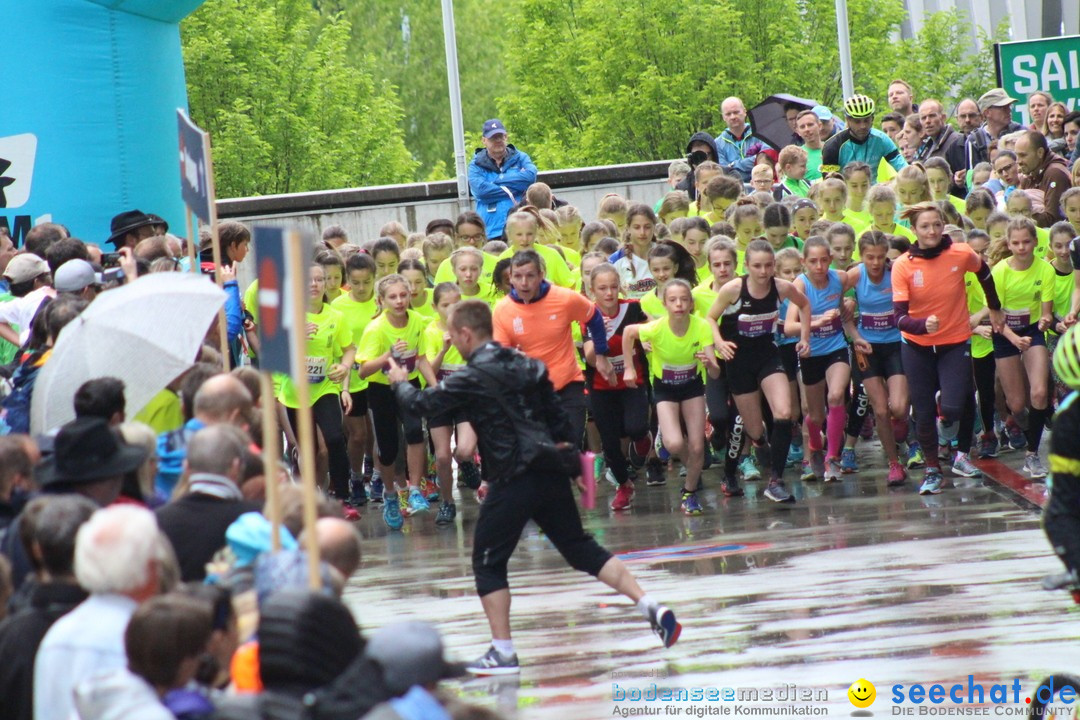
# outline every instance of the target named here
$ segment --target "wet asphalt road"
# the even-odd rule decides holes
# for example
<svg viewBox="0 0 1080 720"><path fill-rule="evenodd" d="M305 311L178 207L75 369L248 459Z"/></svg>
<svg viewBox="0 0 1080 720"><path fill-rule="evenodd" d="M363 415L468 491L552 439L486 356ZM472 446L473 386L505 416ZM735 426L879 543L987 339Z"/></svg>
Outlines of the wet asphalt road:
<svg viewBox="0 0 1080 720"><path fill-rule="evenodd" d="M1003 455L993 471L1003 480L953 478L940 496L919 497L917 479L898 489L886 488L884 464L876 442L859 448L861 472L829 485L787 480L799 502L780 506L760 497L761 485L750 483L747 498L723 498L716 470L705 471L702 516L689 519L678 511L678 473L671 471L667 487L639 487L631 512L607 511L613 490L602 482L596 510L583 512L584 524L604 546L626 559L648 593L676 611L684 629L679 644L665 651L632 604L595 580L570 569L534 525L526 530L511 565L513 639L523 667L519 680L480 679L446 684L462 697L516 718L571 720L631 715L630 711L662 716L848 717L855 709L846 696L849 685L864 677L877 687L874 716L896 716L891 687L958 683L1005 684L1020 680L1019 703L977 706L994 718L1023 712L1025 696L1051 671L1080 671L1080 613L1066 593L1047 593L1038 588L1042 575L1061 570L1041 531L1036 506L1004 485L1018 485L1037 501L1043 486L1021 482L1006 469L1020 466L1020 454ZM421 619L438 624L453 659L468 660L485 652L490 635L473 586L470 568L471 535L478 507L470 492L460 490L458 522L450 528L435 527L433 514L407 519L404 532L389 533L382 522L380 506L369 505L360 524L364 537L364 566L347 587L346 598L365 632L396 620ZM634 692L647 692L701 689L704 699L684 702L631 701ZM707 700L709 687L722 699L725 687L759 701ZM904 703L916 715L932 705ZM796 702L775 701L782 687ZM770 688L773 702L759 699ZM956 705L947 699L935 711ZM818 699L797 701L803 692Z"/></svg>

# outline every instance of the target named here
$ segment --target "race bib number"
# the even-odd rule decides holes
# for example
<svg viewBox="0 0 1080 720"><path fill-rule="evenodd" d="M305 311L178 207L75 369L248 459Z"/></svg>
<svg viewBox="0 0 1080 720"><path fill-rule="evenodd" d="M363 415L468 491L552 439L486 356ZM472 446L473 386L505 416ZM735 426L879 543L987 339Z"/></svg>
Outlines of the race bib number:
<svg viewBox="0 0 1080 720"><path fill-rule="evenodd" d="M326 377L326 367L327 359L324 357L314 357L310 356L306 358L306 371L309 384L321 383Z"/></svg>
<svg viewBox="0 0 1080 720"><path fill-rule="evenodd" d="M778 316L778 312L774 311L773 312L754 315L740 314L737 318L737 325L738 333L744 337L751 338L774 334L775 328Z"/></svg>
<svg viewBox="0 0 1080 720"><path fill-rule="evenodd" d="M441 381L453 374L462 370L466 366L462 365L448 365L444 363L436 374L437 380Z"/></svg>
<svg viewBox="0 0 1080 720"><path fill-rule="evenodd" d="M692 381L697 375L698 371L698 367L697 363L686 365L682 365L674 366L664 365L662 369L662 374L661 378L664 383L671 385L680 385Z"/></svg>
<svg viewBox="0 0 1080 720"><path fill-rule="evenodd" d="M869 330L883 331L896 328L896 320L894 311L890 311L882 313L862 313L860 316L860 324L862 328Z"/></svg>
<svg viewBox="0 0 1080 720"><path fill-rule="evenodd" d="M399 356L398 363L410 374L415 371L417 359L417 353L415 350L411 350L404 353Z"/></svg>
<svg viewBox="0 0 1080 720"><path fill-rule="evenodd" d="M609 360L613 370L616 374L621 375L625 369L625 360L623 354L618 356L610 357Z"/></svg>
<svg viewBox="0 0 1080 720"><path fill-rule="evenodd" d="M829 323L813 329L811 333L811 337L818 338L829 338L837 334L842 331L842 319L838 313ZM823 314L811 316L811 323L818 322L823 316Z"/></svg>
<svg viewBox="0 0 1080 720"><path fill-rule="evenodd" d="M1026 309L1017 310L1011 309L1003 309L1006 325L1010 328L1015 330L1026 327L1031 324L1030 317L1030 310Z"/></svg>

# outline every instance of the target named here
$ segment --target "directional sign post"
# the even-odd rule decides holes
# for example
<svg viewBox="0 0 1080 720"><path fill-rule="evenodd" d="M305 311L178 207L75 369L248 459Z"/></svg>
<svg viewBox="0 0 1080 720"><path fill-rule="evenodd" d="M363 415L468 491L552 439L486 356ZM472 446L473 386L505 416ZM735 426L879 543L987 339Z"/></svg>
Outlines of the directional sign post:
<svg viewBox="0 0 1080 720"><path fill-rule="evenodd" d="M307 268L303 258L309 257L308 244L298 231L257 225L253 229L253 244L258 277L258 314L259 362L265 388L271 384L271 373L282 373L293 379L297 397L297 435L304 502L304 525L312 529L317 517L315 471L315 432L311 409L310 390L306 375L306 298ZM309 581L313 590L321 586L317 538L315 532L307 532L306 550L309 560ZM280 522L280 508L276 498L268 495L273 537L277 538ZM264 447L264 463L269 474L278 461L265 442ZM266 418L275 425L274 435L280 439L280 433L276 432L276 416L268 413ZM277 480L275 472L267 484L268 490ZM265 397L263 406L275 404L271 397Z"/></svg>
<svg viewBox="0 0 1080 720"><path fill-rule="evenodd" d="M1007 94L1019 100L1013 111L1013 119L1026 126L1032 122L1027 109L1027 97L1037 91L1047 92L1056 100L1064 103L1070 111L1080 108L1080 36L1073 35L1021 41L999 43L995 45L995 55L998 84Z"/></svg>
<svg viewBox="0 0 1080 720"><path fill-rule="evenodd" d="M210 226L216 283L223 288L222 274L216 270L221 268L221 255L209 134L193 123L183 109L177 108L178 124L179 158L182 195L186 207L185 214L188 238L188 252L192 272L199 272L199 264L197 256L197 236L194 232L191 220L192 211L202 221ZM230 355L227 328L223 307L218 317L221 348L225 371L229 369Z"/></svg>

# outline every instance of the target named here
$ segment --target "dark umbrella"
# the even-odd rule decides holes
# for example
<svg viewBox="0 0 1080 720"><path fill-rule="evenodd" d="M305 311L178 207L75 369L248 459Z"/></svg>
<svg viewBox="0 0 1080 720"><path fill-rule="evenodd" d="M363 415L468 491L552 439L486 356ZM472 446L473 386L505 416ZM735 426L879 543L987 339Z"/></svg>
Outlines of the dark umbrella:
<svg viewBox="0 0 1080 720"><path fill-rule="evenodd" d="M749 121L755 136L774 148L779 149L796 142L791 129L787 122L785 112L788 107L797 107L801 111L810 109L819 104L815 101L786 94L777 94L768 97L749 111Z"/></svg>

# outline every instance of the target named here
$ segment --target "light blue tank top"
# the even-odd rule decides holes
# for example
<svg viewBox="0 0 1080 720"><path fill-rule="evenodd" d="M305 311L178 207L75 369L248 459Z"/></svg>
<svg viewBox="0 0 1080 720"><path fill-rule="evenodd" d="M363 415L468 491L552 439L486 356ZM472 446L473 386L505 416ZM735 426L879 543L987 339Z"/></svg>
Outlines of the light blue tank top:
<svg viewBox="0 0 1080 720"><path fill-rule="evenodd" d="M860 277L855 289L859 312L859 333L870 343L884 343L899 342L901 338L893 307L891 279L891 266L887 266L881 283L875 284L871 282L864 266L860 273Z"/></svg>
<svg viewBox="0 0 1080 720"><path fill-rule="evenodd" d="M830 268L828 272L828 283L824 289L816 288L805 273L801 275L811 307L811 320L815 320L831 309L840 310L843 284L838 271ZM810 349L810 357L826 355L846 347L847 343L843 330L842 319L838 314L829 325L811 330Z"/></svg>
<svg viewBox="0 0 1080 720"><path fill-rule="evenodd" d="M779 318L776 327L776 341L777 345L784 345L796 343L801 339L797 336L788 337L784 333L784 325L791 300L785 299L781 301L779 312Z"/></svg>

